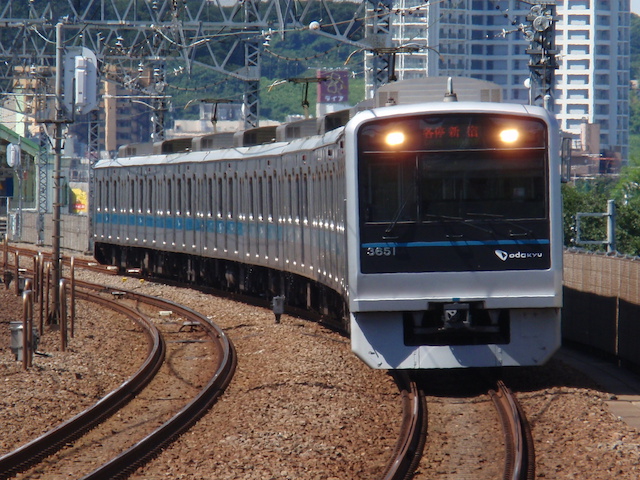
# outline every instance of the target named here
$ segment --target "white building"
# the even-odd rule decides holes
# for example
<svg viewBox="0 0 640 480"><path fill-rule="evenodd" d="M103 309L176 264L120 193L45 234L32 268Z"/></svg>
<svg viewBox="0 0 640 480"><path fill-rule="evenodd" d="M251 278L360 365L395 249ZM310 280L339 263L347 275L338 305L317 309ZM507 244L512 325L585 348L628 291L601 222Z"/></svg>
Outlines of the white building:
<svg viewBox="0 0 640 480"><path fill-rule="evenodd" d="M524 85L529 76L529 42L523 34L523 27L531 23L527 18L533 3L516 0L447 0L426 3L422 0L396 0L391 17L392 46L422 46L416 53L397 55L395 74L398 80L430 76L466 76L494 82L503 86L503 102L529 103L529 89ZM556 43L558 68L555 77L555 109L562 128L580 138L582 123L598 124L600 128L600 148L608 156L615 154L628 159L630 40L630 0L556 0ZM367 85L373 85L370 69L372 57L370 52L366 57Z"/></svg>
<svg viewBox="0 0 640 480"><path fill-rule="evenodd" d="M558 18L556 43L560 53L559 63L560 67L557 73L557 115L563 129L579 136L582 123L597 124L600 128L600 149L608 156L619 156L624 160L628 160L629 128L630 55L630 0L558 0ZM580 145L584 150L588 149L589 145Z"/></svg>

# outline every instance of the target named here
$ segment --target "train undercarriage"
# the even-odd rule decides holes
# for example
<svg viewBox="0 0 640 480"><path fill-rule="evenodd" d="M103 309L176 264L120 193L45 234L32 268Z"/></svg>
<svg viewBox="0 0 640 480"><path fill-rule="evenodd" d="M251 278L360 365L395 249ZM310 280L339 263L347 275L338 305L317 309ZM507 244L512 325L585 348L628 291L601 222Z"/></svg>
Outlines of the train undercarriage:
<svg viewBox="0 0 640 480"><path fill-rule="evenodd" d="M118 267L119 273L123 274L132 269L139 269L141 277L159 280L167 280L221 291L233 294L244 295L257 299L266 306L270 306L274 297L284 295L286 307L307 311L315 314L331 325L349 332L348 308L339 293L316 281L298 275L261 266L245 264L228 260L136 247L128 247L96 242L94 252L95 258L99 263Z"/></svg>

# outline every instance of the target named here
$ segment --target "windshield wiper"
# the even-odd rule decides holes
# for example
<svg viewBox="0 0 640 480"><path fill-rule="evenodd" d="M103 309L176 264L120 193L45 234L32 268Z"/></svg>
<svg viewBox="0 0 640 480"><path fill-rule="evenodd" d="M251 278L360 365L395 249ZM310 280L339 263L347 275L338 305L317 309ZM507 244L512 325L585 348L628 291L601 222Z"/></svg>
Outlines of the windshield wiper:
<svg viewBox="0 0 640 480"><path fill-rule="evenodd" d="M397 235L391 235L398 222L401 215L404 209L407 204L408 198L399 208L394 216L394 217L390 224L386 228L382 237L383 240L395 240L399 238Z"/></svg>
<svg viewBox="0 0 640 480"><path fill-rule="evenodd" d="M444 215L426 214L421 215L425 218L431 218L442 221L447 220L457 223L469 226L476 229L489 234L493 233L491 230L483 228L460 217L446 216ZM448 238L454 237L457 238L463 238L462 234L457 235L447 235Z"/></svg>
<svg viewBox="0 0 640 480"><path fill-rule="evenodd" d="M510 220L505 219L504 215L498 214L479 213L473 212L467 212L467 216L473 216L482 217L495 220L498 220L510 226L520 229L524 233L517 233L509 232L509 237L519 237L534 236L533 230L529 229Z"/></svg>
<svg viewBox="0 0 640 480"><path fill-rule="evenodd" d="M415 184L414 184L409 192L406 196L404 201L399 207L394 215L392 220L385 230L382 237L383 240L395 240L399 238L397 235L391 235L397 224L409 200L413 195L416 189Z"/></svg>

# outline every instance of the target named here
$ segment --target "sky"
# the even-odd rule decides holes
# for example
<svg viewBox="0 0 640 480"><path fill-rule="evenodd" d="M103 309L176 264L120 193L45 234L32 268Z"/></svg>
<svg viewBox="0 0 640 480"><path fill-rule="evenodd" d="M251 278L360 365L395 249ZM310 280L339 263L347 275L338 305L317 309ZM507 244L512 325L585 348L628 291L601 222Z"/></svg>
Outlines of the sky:
<svg viewBox="0 0 640 480"><path fill-rule="evenodd" d="M631 0L631 10L633 13L640 14L640 0Z"/></svg>

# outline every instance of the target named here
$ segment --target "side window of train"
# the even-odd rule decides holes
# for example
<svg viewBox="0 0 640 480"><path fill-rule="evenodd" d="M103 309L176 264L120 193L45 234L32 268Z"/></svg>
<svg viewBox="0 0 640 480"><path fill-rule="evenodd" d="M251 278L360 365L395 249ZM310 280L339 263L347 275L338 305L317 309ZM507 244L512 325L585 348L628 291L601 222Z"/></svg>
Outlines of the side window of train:
<svg viewBox="0 0 640 480"><path fill-rule="evenodd" d="M329 211L331 223L334 223L336 215L336 210L335 185L333 180L334 176L333 170L329 174L328 183L329 191L328 193L330 201L330 209Z"/></svg>
<svg viewBox="0 0 640 480"><path fill-rule="evenodd" d="M169 215L172 213L173 208L172 203L173 197L172 186L172 182L171 178L167 178L167 186L166 190L167 194L166 199L166 214Z"/></svg>
<svg viewBox="0 0 640 480"><path fill-rule="evenodd" d="M264 216L264 189L263 178L264 177L260 176L257 178L258 182L258 193L257 198L258 202L257 209L258 220L263 222Z"/></svg>
<svg viewBox="0 0 640 480"><path fill-rule="evenodd" d="M243 213L246 206L243 199L244 183L244 178L240 177L235 177L236 192L237 196L235 200L236 209L235 214L236 217L240 217Z"/></svg>
<svg viewBox="0 0 640 480"><path fill-rule="evenodd" d="M294 220L299 223L302 218L302 201L303 203L302 194L302 189L301 178L299 174L296 174L295 179L295 205Z"/></svg>
<svg viewBox="0 0 640 480"><path fill-rule="evenodd" d="M129 181L129 213L134 213L136 208L135 201L136 197L135 190L135 179L131 178Z"/></svg>
<svg viewBox="0 0 640 480"><path fill-rule="evenodd" d="M232 220L233 216L233 198L234 188L233 177L229 177L228 179L227 186L227 218Z"/></svg>
<svg viewBox="0 0 640 480"><path fill-rule="evenodd" d="M111 205L110 205L113 212L117 212L117 181L115 178L112 183L112 192Z"/></svg>
<svg viewBox="0 0 640 480"><path fill-rule="evenodd" d="M308 219L308 200L309 202L308 193L308 177L306 173L304 173L302 178L300 198L301 200L301 218L302 222L306 223Z"/></svg>
<svg viewBox="0 0 640 480"><path fill-rule="evenodd" d="M223 186L222 178L218 178L217 181L217 217L222 219L223 215L223 190L222 186Z"/></svg>
<svg viewBox="0 0 640 480"><path fill-rule="evenodd" d="M175 206L176 214L180 216L183 212L182 197L182 180L183 179L180 178L176 179L176 197Z"/></svg>
<svg viewBox="0 0 640 480"><path fill-rule="evenodd" d="M192 200L193 202L192 180L191 177L187 179L186 192L186 202L187 200L186 208L186 214L187 216L191 216L193 212L193 205Z"/></svg>
<svg viewBox="0 0 640 480"><path fill-rule="evenodd" d="M254 219L254 197L255 199L254 190L254 186L253 177L248 177L248 210L247 212L249 221Z"/></svg>
<svg viewBox="0 0 640 480"><path fill-rule="evenodd" d="M214 208L214 201L213 182L213 178L207 178L207 193L206 197L207 201L207 217L210 218L213 216Z"/></svg>
<svg viewBox="0 0 640 480"><path fill-rule="evenodd" d="M97 211L101 211L101 207L104 203L103 192L103 183L101 180L97 182L97 192L96 196L97 200Z"/></svg>
<svg viewBox="0 0 640 480"><path fill-rule="evenodd" d="M293 212L292 209L294 201L293 200L293 194L292 179L291 175L287 175L286 187L285 196L286 199L284 203L284 212L285 220L291 220L293 216Z"/></svg>
<svg viewBox="0 0 640 480"><path fill-rule="evenodd" d="M273 222L274 210L274 192L273 177L269 175L268 179L267 190L267 219L269 222Z"/></svg>
<svg viewBox="0 0 640 480"><path fill-rule="evenodd" d="M147 182L147 200L146 204L147 208L146 212L151 215L154 211L153 198L153 182L150 178Z"/></svg>

